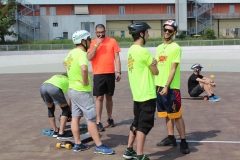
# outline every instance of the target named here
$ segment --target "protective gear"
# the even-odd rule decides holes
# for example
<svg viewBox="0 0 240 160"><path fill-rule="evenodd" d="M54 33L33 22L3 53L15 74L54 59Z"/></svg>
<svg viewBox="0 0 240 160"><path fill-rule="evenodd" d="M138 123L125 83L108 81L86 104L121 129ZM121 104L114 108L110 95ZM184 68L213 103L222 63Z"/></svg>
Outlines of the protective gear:
<svg viewBox="0 0 240 160"><path fill-rule="evenodd" d="M204 68L199 64L198 63L194 64L191 68L192 70L197 72L201 70L201 68Z"/></svg>
<svg viewBox="0 0 240 160"><path fill-rule="evenodd" d="M67 105L63 107L61 107L62 111L62 116L64 116L69 117L69 116L71 113L70 107Z"/></svg>
<svg viewBox="0 0 240 160"><path fill-rule="evenodd" d="M172 34L167 38L163 37L164 40L166 41L170 41L177 32L178 26L176 22L172 20L169 20L165 22L163 26L164 29L166 25L171 26L174 28L174 32L169 34Z"/></svg>
<svg viewBox="0 0 240 160"><path fill-rule="evenodd" d="M130 129L133 133L136 137L136 131L137 129L131 125L130 128Z"/></svg>
<svg viewBox="0 0 240 160"><path fill-rule="evenodd" d="M164 29L166 25L172 26L175 30L177 33L178 25L175 21L171 20L167 20L164 24L163 27Z"/></svg>
<svg viewBox="0 0 240 160"><path fill-rule="evenodd" d="M86 42L88 38L91 38L91 36L89 32L85 30L81 30L77 31L73 34L72 39L74 44L80 44L84 47L87 52L88 49L87 42ZM84 41L85 39L86 45L85 47L82 43L81 43L83 39Z"/></svg>
<svg viewBox="0 0 240 160"><path fill-rule="evenodd" d="M146 42L144 36L145 36L145 32L147 29L151 29L151 27L145 22L134 22L134 23L128 26L129 34L139 34L142 39L143 37L143 44L147 43ZM143 36L140 35L140 32L143 32Z"/></svg>
<svg viewBox="0 0 240 160"><path fill-rule="evenodd" d="M134 23L128 26L129 34L134 34L142 32L148 29L152 29L151 28L146 22L134 22Z"/></svg>
<svg viewBox="0 0 240 160"><path fill-rule="evenodd" d="M48 117L51 118L55 117L54 113L55 111L55 104L53 102L53 105L50 109L48 106Z"/></svg>

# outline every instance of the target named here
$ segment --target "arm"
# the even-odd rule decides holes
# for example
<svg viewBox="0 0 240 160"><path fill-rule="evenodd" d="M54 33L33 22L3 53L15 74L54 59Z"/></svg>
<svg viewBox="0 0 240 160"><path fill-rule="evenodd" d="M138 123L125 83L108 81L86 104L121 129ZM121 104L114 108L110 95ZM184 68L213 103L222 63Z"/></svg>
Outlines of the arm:
<svg viewBox="0 0 240 160"><path fill-rule="evenodd" d="M94 57L96 53L96 51L98 47L102 41L104 39L98 38L96 42L96 44L94 44L94 47L89 47L93 49L89 52L88 53L87 58L88 56L88 61L91 61Z"/></svg>
<svg viewBox="0 0 240 160"><path fill-rule="evenodd" d="M171 69L167 82L166 86L164 87L160 93L162 95L167 95L168 91L168 87L169 88L172 81L174 77L176 70L176 69L178 65L178 63L172 63Z"/></svg>
<svg viewBox="0 0 240 160"><path fill-rule="evenodd" d="M121 78L121 63L119 53L118 51L116 54L115 52L115 62L117 70L117 77L116 82L119 82Z"/></svg>
<svg viewBox="0 0 240 160"><path fill-rule="evenodd" d="M158 69L156 65L157 65L157 60L153 58L153 61L151 65L150 66L151 72L152 70L153 75L158 75L159 73Z"/></svg>
<svg viewBox="0 0 240 160"><path fill-rule="evenodd" d="M81 65L80 69L81 68L82 77L83 81L79 83L83 83L81 84L85 86L89 85L88 76L88 67L85 65Z"/></svg>

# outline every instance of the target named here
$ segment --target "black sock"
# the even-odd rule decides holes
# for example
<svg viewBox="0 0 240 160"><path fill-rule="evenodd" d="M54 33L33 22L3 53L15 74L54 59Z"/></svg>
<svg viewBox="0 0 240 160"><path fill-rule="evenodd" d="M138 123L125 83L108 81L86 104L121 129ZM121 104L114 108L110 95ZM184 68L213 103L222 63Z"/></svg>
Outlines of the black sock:
<svg viewBox="0 0 240 160"><path fill-rule="evenodd" d="M186 139L181 139L181 143L186 143Z"/></svg>
<svg viewBox="0 0 240 160"><path fill-rule="evenodd" d="M212 97L216 95L212 94L211 97L212 95Z"/></svg>
<svg viewBox="0 0 240 160"><path fill-rule="evenodd" d="M168 135L168 138L172 140L173 138L174 140L174 135Z"/></svg>
<svg viewBox="0 0 240 160"><path fill-rule="evenodd" d="M133 147L127 147L128 152L129 151L132 151L133 149Z"/></svg>

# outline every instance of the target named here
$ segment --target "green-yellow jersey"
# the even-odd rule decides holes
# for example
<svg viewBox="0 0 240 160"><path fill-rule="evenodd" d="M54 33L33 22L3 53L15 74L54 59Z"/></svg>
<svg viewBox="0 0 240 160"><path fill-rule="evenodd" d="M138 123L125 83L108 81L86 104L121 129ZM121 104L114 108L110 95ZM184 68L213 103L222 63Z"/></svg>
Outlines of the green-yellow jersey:
<svg viewBox="0 0 240 160"><path fill-rule="evenodd" d="M156 98L156 94L154 82L154 77L150 68L150 66L152 63L154 58L153 57L151 53L145 48L139 45L133 45L129 48L128 53L128 74L130 86L131 91L133 96L133 100L137 102L141 102Z"/></svg>
<svg viewBox="0 0 240 160"><path fill-rule="evenodd" d="M42 84L48 83L53 85L59 88L64 92L62 93L66 93L68 89L69 84L68 77L67 77L63 75L58 74L53 76L49 79L47 80Z"/></svg>
<svg viewBox="0 0 240 160"><path fill-rule="evenodd" d="M69 82L69 88L70 88L77 91L86 92L91 92L92 88L91 87L91 82L89 74L88 73L88 78L89 84L86 86L85 86L80 82L83 82L81 67L82 65L86 65L88 68L88 64L87 53L82 50L78 48L74 48L76 49L71 50L67 56L64 61L67 67L67 70Z"/></svg>
<svg viewBox="0 0 240 160"><path fill-rule="evenodd" d="M170 86L171 89L180 89L180 61L182 52L181 47L176 43L174 42L170 44L162 44L157 47L156 52L156 58L158 62L157 67L159 71L160 74L157 76L155 76L155 84L156 86L165 87L165 86L167 83L170 73L172 67L172 63L178 63L178 65L176 69L175 74L171 83Z"/></svg>

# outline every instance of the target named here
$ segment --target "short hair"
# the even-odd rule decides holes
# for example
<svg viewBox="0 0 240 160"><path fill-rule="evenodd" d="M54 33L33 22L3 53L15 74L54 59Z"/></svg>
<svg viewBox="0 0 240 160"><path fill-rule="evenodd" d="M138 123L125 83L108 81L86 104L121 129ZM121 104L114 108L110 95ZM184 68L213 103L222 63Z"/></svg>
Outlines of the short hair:
<svg viewBox="0 0 240 160"><path fill-rule="evenodd" d="M95 30L98 28L103 28L105 31L105 26L102 24L97 24L95 28Z"/></svg>
<svg viewBox="0 0 240 160"><path fill-rule="evenodd" d="M62 75L68 77L67 72L63 72L65 73L62 73Z"/></svg>

